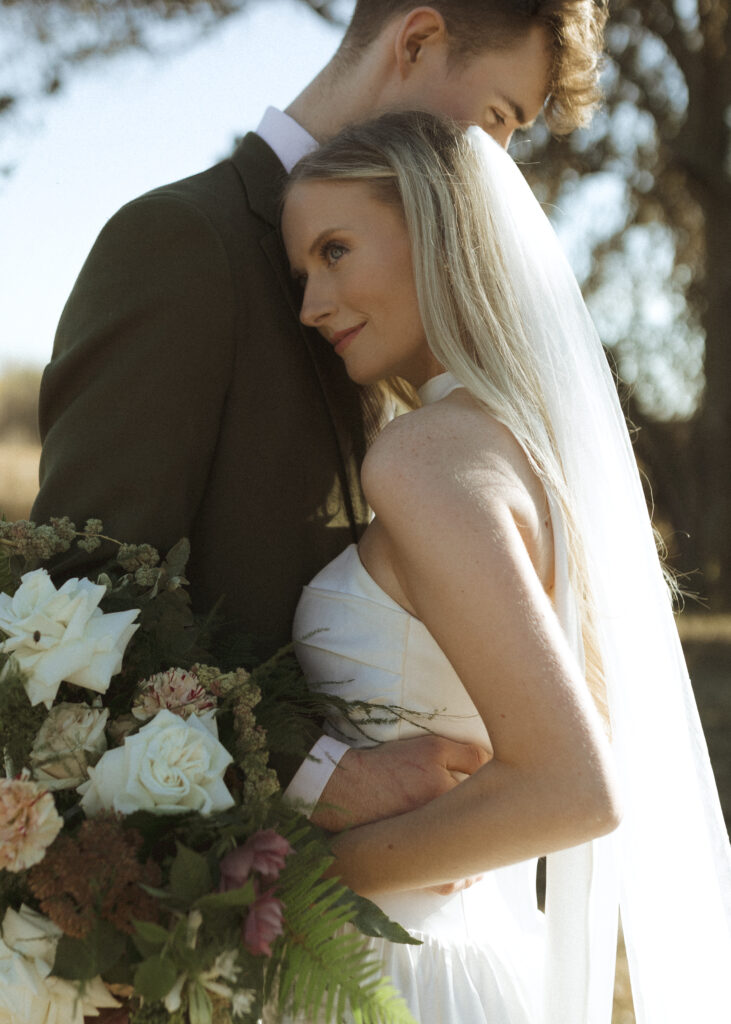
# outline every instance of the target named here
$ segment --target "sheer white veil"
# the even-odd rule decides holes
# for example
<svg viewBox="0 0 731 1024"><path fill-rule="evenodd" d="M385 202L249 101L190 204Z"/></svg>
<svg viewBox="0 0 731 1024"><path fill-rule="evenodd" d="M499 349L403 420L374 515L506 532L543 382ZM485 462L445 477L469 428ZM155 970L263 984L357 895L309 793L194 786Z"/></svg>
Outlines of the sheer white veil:
<svg viewBox="0 0 731 1024"><path fill-rule="evenodd" d="M484 198L491 208L507 270L518 295L526 329L535 349L561 460L586 548L589 582L596 605L601 653L606 675L615 755L620 777L624 817L618 831L608 837L547 858L548 978L545 1024L604 1024L610 1020L617 910L620 906L638 1024L721 1024L731 1019L731 854L712 772L628 433L606 357L574 277L551 226L515 163L488 135L473 127L467 134L484 167Z"/></svg>

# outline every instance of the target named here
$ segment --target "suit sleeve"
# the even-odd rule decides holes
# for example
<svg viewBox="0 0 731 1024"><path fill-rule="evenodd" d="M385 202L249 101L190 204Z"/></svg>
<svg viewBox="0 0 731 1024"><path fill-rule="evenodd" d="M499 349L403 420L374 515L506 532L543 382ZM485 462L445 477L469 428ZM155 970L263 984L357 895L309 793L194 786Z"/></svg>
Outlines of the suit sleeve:
<svg viewBox="0 0 731 1024"><path fill-rule="evenodd" d="M41 385L40 423L43 446L40 475L41 487L31 515L38 523L52 516L68 515L80 526L88 516L103 519L105 532L122 541L150 543L164 551L189 532L206 484L231 374L235 309L230 268L222 241L207 217L185 199L152 193L126 206L107 224L89 255L62 314L51 360ZM101 557L75 551L56 569L88 572Z"/></svg>

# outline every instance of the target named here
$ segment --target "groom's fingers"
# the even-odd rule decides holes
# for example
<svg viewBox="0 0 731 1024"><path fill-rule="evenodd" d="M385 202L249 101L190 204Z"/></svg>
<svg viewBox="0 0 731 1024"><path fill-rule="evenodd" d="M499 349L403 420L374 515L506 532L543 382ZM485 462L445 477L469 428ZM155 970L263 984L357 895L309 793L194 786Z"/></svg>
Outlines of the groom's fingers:
<svg viewBox="0 0 731 1024"><path fill-rule="evenodd" d="M460 880L429 887L427 891L431 891L441 895L451 895L459 891L469 888L477 882L481 881L484 875L476 875Z"/></svg>
<svg viewBox="0 0 731 1024"><path fill-rule="evenodd" d="M443 746L443 754L444 764L448 771L460 773L464 775L471 775L492 758L492 751L476 744L454 741L439 737L439 741Z"/></svg>

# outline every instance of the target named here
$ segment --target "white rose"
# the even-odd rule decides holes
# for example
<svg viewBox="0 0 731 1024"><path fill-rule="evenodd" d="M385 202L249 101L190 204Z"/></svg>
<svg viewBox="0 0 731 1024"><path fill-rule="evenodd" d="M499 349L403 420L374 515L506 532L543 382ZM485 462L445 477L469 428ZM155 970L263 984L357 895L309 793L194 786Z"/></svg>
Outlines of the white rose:
<svg viewBox="0 0 731 1024"><path fill-rule="evenodd" d="M51 791L75 788L87 779L89 766L95 764L108 747L104 731L109 714L108 709L93 708L85 704L60 703L52 708L36 736L30 756L30 761L33 777Z"/></svg>
<svg viewBox="0 0 731 1024"><path fill-rule="evenodd" d="M120 671L124 649L139 625L132 623L139 613L138 609L106 614L97 608L107 589L86 579L70 579L57 591L46 570L39 569L23 575L20 586L13 596L0 593L0 630L8 636L0 646L0 651L12 654L28 677L26 689L31 705L43 702L50 709L61 681L65 681L101 693L106 692L112 675Z"/></svg>
<svg viewBox="0 0 731 1024"><path fill-rule="evenodd" d="M37 1024L42 1021L61 1021L65 1024L83 1024L84 1015L96 1016L100 1008L120 1006L98 976L83 985L55 977L51 973L58 940L62 933L50 920L22 905L19 912L8 908L2 922L2 936L0 940L0 1024Z"/></svg>
<svg viewBox="0 0 731 1024"><path fill-rule="evenodd" d="M216 723L210 714L185 720L167 710L162 710L136 734L126 738L122 747L107 751L95 767L89 769L89 780L77 789L82 795L81 806L88 817L102 810L112 810L125 815L139 810L147 810L162 814L176 814L194 810L206 814L233 806L234 801L223 781L224 771L233 759L218 739Z"/></svg>

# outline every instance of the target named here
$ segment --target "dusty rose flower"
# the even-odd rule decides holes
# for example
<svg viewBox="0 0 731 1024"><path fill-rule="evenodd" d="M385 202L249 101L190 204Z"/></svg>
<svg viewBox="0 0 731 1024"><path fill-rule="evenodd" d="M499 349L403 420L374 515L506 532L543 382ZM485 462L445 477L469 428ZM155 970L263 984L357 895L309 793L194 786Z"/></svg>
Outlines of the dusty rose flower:
<svg viewBox="0 0 731 1024"><path fill-rule="evenodd" d="M96 763L107 748L104 730L109 713L108 709L91 708L86 704L61 703L52 708L37 735L30 756L30 762L34 778L52 791L77 787L88 777L88 767Z"/></svg>
<svg viewBox="0 0 731 1024"><path fill-rule="evenodd" d="M29 771L25 769L17 779L0 779L0 868L13 872L19 872L41 861L47 848L55 839L64 824L56 809L53 797L42 786L31 780Z"/></svg>
<svg viewBox="0 0 731 1024"><path fill-rule="evenodd" d="M219 864L221 874L219 887L222 892L242 887L248 879L252 870L259 872L266 883L275 881L284 866L286 858L293 850L290 844L272 828L255 833L245 843L226 854Z"/></svg>
<svg viewBox="0 0 731 1024"><path fill-rule="evenodd" d="M273 890L269 890L259 896L249 909L247 917L243 927L243 943L248 952L254 955L272 956L271 943L283 932L283 903L272 896Z"/></svg>
<svg viewBox="0 0 731 1024"><path fill-rule="evenodd" d="M209 693L201 683L194 671L189 672L180 668L172 668L167 671L154 675L142 683L132 709L133 716L143 721L155 716L160 709L166 709L184 718L193 714L197 715L216 707L217 703L216 697Z"/></svg>

